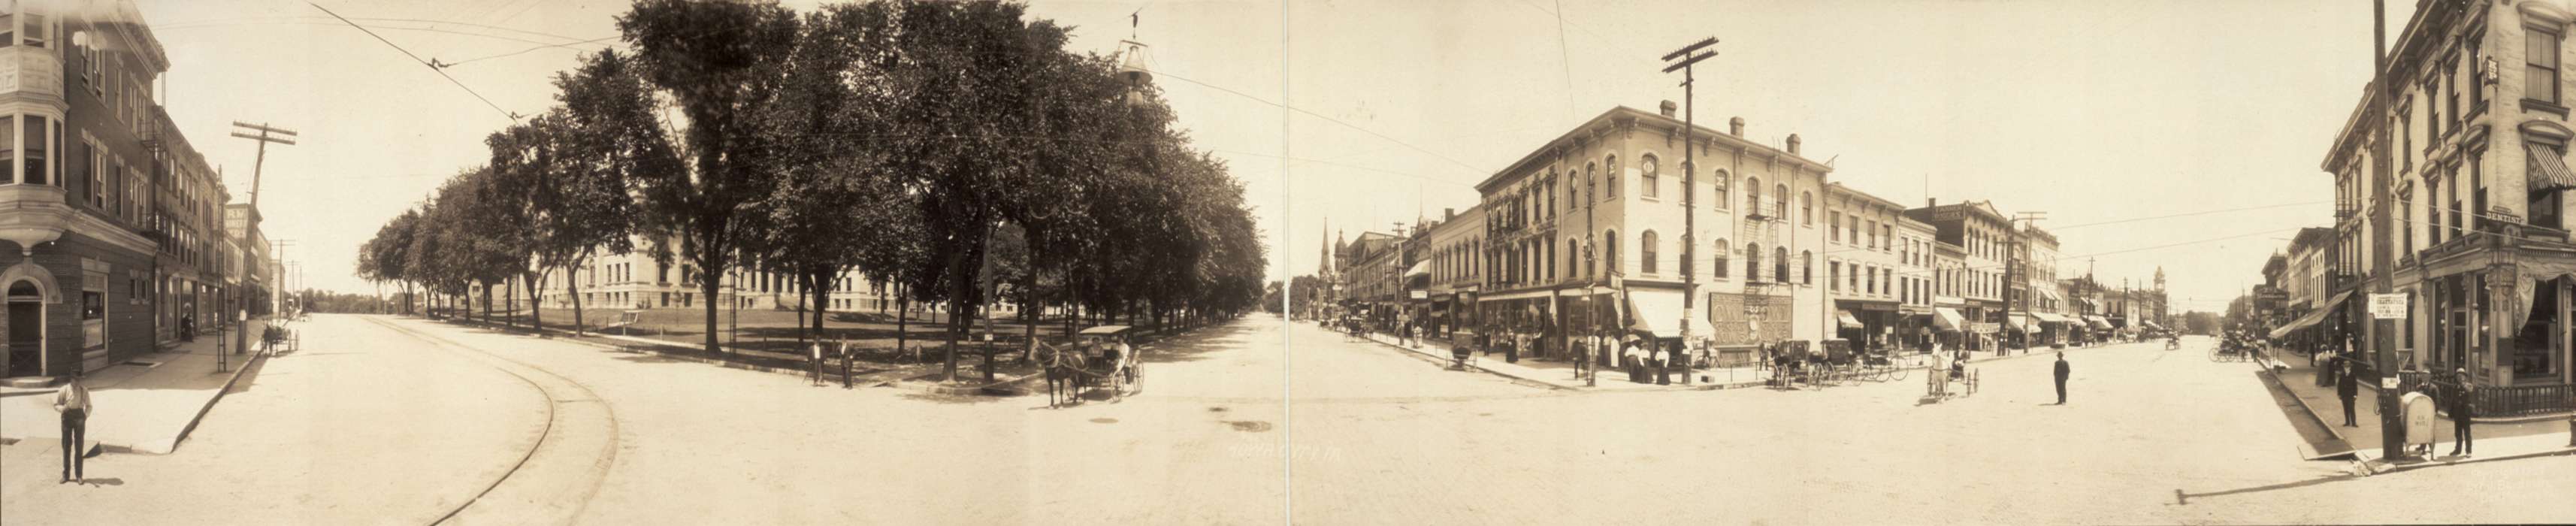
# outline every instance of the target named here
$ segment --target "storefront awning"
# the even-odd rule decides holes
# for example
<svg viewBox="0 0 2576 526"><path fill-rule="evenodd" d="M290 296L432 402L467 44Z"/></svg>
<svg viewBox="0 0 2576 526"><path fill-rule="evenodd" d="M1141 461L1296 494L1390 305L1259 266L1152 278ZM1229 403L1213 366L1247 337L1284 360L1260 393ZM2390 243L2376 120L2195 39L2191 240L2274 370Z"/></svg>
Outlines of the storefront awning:
<svg viewBox="0 0 2576 526"><path fill-rule="evenodd" d="M1954 309L1946 307L1938 307L1934 309L1936 325L1943 330L1963 330L1965 326L1964 317Z"/></svg>
<svg viewBox="0 0 2576 526"><path fill-rule="evenodd" d="M2317 325L2332 311L2325 309L2319 309L2274 329L2269 333L2269 337L2275 339L2282 338L2296 331Z"/></svg>
<svg viewBox="0 0 2576 526"><path fill-rule="evenodd" d="M2090 328L2097 330L2110 330L2114 327L2105 318L2099 315L2086 315L2084 318Z"/></svg>
<svg viewBox="0 0 2576 526"><path fill-rule="evenodd" d="M2139 322L2142 327L2153 330L2162 330L2164 328L2150 320L2142 320Z"/></svg>
<svg viewBox="0 0 2576 526"><path fill-rule="evenodd" d="M2527 177L2527 191L2536 193L2576 188L2576 172L2571 172L2560 153L2545 145L2533 144L2525 144L2529 162Z"/></svg>
<svg viewBox="0 0 2576 526"><path fill-rule="evenodd" d="M2028 332L2028 328L2030 324L2030 318L2026 315L2017 313L2005 317L2005 327L2010 330L2016 332Z"/></svg>
<svg viewBox="0 0 2576 526"><path fill-rule="evenodd" d="M2053 313L2031 313L2030 316L2042 323L2065 323L2073 321L2063 316Z"/></svg>
<svg viewBox="0 0 2576 526"><path fill-rule="evenodd" d="M1430 261L1426 260L1418 262L1407 271L1406 277L1419 276L1427 276L1429 273L1429 267Z"/></svg>
<svg viewBox="0 0 2576 526"><path fill-rule="evenodd" d="M1649 333L1658 338L1679 338L1683 336L1676 325L1683 313L1682 303L1684 298L1680 291L1632 291L1627 295L1633 319L1629 329ZM1696 311L1688 320L1689 336L1693 338L1707 338L1715 336L1716 330Z"/></svg>
<svg viewBox="0 0 2576 526"><path fill-rule="evenodd" d="M1837 317L1842 328L1846 328L1855 329L1864 328L1865 324L1858 320L1852 313L1847 310L1837 311Z"/></svg>

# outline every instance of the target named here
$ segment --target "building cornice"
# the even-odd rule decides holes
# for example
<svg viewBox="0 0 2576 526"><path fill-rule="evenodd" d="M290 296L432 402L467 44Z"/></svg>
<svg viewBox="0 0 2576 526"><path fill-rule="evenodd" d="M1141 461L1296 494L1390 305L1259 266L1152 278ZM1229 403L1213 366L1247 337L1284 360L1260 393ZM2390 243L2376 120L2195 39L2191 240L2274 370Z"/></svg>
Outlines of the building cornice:
<svg viewBox="0 0 2576 526"><path fill-rule="evenodd" d="M1616 106L1536 148L1476 185L1478 192L1489 193L1503 183L1520 177L1537 165L1568 154L1557 152L1564 150L1578 149L1617 131L1644 128L1653 131L1676 132L1685 124L1682 120L1625 106ZM1707 146L1717 146L1760 157L1766 162L1777 163L1785 162L1821 173L1830 173L1831 166L1704 126L1695 126L1695 137L1702 137Z"/></svg>

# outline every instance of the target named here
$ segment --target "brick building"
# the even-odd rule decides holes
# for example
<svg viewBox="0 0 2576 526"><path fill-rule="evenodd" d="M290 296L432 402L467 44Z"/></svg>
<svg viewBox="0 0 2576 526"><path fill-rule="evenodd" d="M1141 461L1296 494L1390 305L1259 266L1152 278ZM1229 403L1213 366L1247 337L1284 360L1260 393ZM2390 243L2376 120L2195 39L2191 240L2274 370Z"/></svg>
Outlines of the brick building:
<svg viewBox="0 0 2576 526"><path fill-rule="evenodd" d="M149 87L171 65L132 1L18 2L0 25L0 85L0 170L0 239L16 250L0 250L0 287L6 287L8 351L0 356L0 376L53 376L102 367L157 348L179 320L210 319L227 297L221 254L227 232L221 219L227 195L202 159L175 130Z"/></svg>

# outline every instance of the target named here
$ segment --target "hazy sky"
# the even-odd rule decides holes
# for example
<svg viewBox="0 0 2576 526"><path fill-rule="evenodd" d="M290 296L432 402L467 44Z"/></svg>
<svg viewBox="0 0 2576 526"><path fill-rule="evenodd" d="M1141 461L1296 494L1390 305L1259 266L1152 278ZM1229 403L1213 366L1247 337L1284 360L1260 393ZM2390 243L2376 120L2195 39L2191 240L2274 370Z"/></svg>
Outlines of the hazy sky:
<svg viewBox="0 0 2576 526"><path fill-rule="evenodd" d="M1552 0L1328 2L1166 2L1033 2L1033 14L1078 27L1075 49L1106 53L1130 34L1128 14L1143 10L1134 37L1150 45L1151 66L1196 145L1228 160L1272 239L1274 279L1314 270L1325 223L1350 235L1477 202L1471 185L1582 121L1620 104L1651 111L1660 99L1679 100L1678 76L1658 73L1660 54L1703 37L1718 36L1720 56L1701 65L1697 117L1716 128L1733 115L1749 120L1748 135L1770 144L1798 132L1810 157L1835 160L1833 179L1901 203L1992 199L2005 211L2046 211L2067 256L2094 255L2095 274L2112 283L2167 268L2179 308L2215 309L2258 277L2263 258L2299 227L2326 224L2332 183L2317 167L2329 142L2355 104L2369 71L2369 3L2340 1L2188 2L1623 1L1563 3ZM303 132L301 144L271 150L262 201L270 237L296 240L285 257L301 262L312 287L369 291L351 272L355 246L458 169L484 161L483 136L509 122L505 116L401 53L297 0L140 0L174 65L161 88L170 111L198 149L226 170L237 200L244 199L254 151L249 141L226 137L230 121L268 122ZM616 45L613 21L624 1L474 0L444 2L320 1L424 58L459 64L446 71L508 112L535 113L551 104L550 75L574 64L575 53ZM2401 24L2412 2L2392 2L2391 25ZM2165 219L2139 218L2252 207L2257 209ZM2080 259L2060 263L2061 272L2082 272Z"/></svg>

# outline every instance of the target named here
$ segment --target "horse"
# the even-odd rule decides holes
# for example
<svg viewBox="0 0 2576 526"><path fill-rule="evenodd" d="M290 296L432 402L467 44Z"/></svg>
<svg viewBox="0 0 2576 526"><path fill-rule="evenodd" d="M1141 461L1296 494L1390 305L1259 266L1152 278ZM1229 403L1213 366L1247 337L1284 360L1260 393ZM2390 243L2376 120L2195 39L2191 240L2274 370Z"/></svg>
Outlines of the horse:
<svg viewBox="0 0 2576 526"><path fill-rule="evenodd" d="M1088 360L1080 350L1064 350L1051 345L1040 344L1041 348L1038 359L1043 364L1050 398L1050 408L1066 405L1079 399L1086 384L1084 369Z"/></svg>

